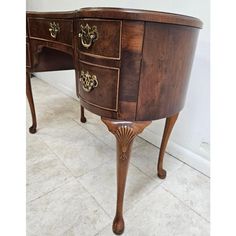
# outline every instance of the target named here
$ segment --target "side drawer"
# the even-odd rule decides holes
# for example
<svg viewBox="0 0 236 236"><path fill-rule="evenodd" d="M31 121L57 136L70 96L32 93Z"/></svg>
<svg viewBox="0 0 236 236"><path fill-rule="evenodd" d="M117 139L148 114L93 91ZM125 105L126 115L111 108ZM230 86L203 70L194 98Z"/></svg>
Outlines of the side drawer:
<svg viewBox="0 0 236 236"><path fill-rule="evenodd" d="M73 20L57 19L32 18L28 18L29 28L29 37L36 39L46 40L53 41L65 44L72 46L73 32Z"/></svg>
<svg viewBox="0 0 236 236"><path fill-rule="evenodd" d="M100 108L113 111L118 111L118 101L119 79L119 68L108 67L102 66L80 61L79 64L79 71L77 79L78 91L80 98L85 101L85 102Z"/></svg>
<svg viewBox="0 0 236 236"><path fill-rule="evenodd" d="M77 28L79 44L79 49L80 53L89 54L92 56L102 57L103 58L114 59L119 60L121 52L121 39L122 21L118 20L114 20L92 19L80 19L77 23Z"/></svg>

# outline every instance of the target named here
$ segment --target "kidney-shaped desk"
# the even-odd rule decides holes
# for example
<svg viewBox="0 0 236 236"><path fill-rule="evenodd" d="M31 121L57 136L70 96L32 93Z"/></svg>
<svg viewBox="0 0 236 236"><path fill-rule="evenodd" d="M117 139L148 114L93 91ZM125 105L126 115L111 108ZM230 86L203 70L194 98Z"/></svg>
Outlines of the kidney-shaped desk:
<svg viewBox="0 0 236 236"><path fill-rule="evenodd" d="M184 105L193 58L199 30L202 26L202 22L195 18L181 15L150 11L108 8L84 8L78 11L64 12L27 12L27 35L26 39L27 63L27 95L31 110L33 124L30 128L31 133L36 133L36 118L30 82L30 74L34 72L75 69L76 89L81 105L81 121L86 122L83 107L100 116L110 132L115 135L117 142L117 206L115 218L113 224L113 230L117 235L124 232L123 207L123 201L126 179L132 144L135 137L154 120L166 118L166 122L161 145L157 168L157 175L164 180L166 172L163 168L163 158L168 139L179 113Z"/></svg>

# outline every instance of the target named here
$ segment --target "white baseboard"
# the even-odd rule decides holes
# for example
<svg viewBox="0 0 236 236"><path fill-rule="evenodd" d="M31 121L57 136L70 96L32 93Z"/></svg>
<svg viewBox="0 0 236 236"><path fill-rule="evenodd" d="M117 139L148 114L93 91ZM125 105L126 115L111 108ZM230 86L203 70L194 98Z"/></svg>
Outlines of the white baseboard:
<svg viewBox="0 0 236 236"><path fill-rule="evenodd" d="M210 176L210 162L203 157L173 142L170 137L166 150L166 152L183 162L187 164L195 169L208 176ZM143 133L139 135L141 137L154 145L158 147L160 147L161 139L162 137L155 134L147 129L143 132Z"/></svg>
<svg viewBox="0 0 236 236"><path fill-rule="evenodd" d="M170 137L166 150L169 154L199 171L208 176L210 176L210 162L203 157L173 142ZM61 83L55 80L52 81L37 75L37 77L50 84L54 87L61 91L65 94L72 97L77 100L79 100L76 94L75 89L76 88L71 88L67 86L66 85L65 83ZM158 147L160 147L161 140L161 136L159 136L155 134L147 129L145 129L143 133L139 135L141 137L154 145Z"/></svg>

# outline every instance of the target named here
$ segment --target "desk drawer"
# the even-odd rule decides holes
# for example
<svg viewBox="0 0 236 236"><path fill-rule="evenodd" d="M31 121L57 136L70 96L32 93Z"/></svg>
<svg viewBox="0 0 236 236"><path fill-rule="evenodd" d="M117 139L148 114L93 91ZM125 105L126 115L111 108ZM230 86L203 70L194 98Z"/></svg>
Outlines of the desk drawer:
<svg viewBox="0 0 236 236"><path fill-rule="evenodd" d="M29 36L32 38L53 41L69 45L72 45L73 31L73 20L55 19L32 18L29 18Z"/></svg>
<svg viewBox="0 0 236 236"><path fill-rule="evenodd" d="M79 49L80 53L89 54L93 56L120 60L121 42L121 31L122 25L121 21L117 20L111 20L89 19L80 19L77 24L77 30L79 39Z"/></svg>
<svg viewBox="0 0 236 236"><path fill-rule="evenodd" d="M92 64L80 61L79 64L79 74L77 80L80 98L86 102L97 107L108 110L117 111L118 107L118 100L119 78L119 68L106 67Z"/></svg>

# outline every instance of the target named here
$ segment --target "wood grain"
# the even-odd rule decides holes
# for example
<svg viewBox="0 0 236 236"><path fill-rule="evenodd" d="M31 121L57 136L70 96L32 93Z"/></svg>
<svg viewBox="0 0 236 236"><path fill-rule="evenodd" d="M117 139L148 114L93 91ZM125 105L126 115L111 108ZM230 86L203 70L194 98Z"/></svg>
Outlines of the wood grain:
<svg viewBox="0 0 236 236"><path fill-rule="evenodd" d="M136 105L138 96L139 86L139 80L140 68L142 56L142 50L144 30L144 22L136 21L123 21L122 46L121 71L119 101L119 119L128 120L135 120L136 110ZM127 109L128 107L133 109Z"/></svg>
<svg viewBox="0 0 236 236"><path fill-rule="evenodd" d="M100 108L107 110L117 111L118 109L118 101L119 79L119 69L115 68L112 68L101 66L94 64L87 63L80 61L79 64L79 70L80 72L78 80L81 76L81 72L87 73L88 72L91 76L93 75L97 76L98 86L91 91L90 92L86 92L83 88L83 87L80 81L79 86L79 96L88 103L89 103Z"/></svg>
<svg viewBox="0 0 236 236"><path fill-rule="evenodd" d="M162 12L146 10L130 9L119 8L99 7L95 7L89 8L83 8L78 11L77 15L80 17L86 17L114 19L135 20L145 21L152 22L167 23L169 24L191 26L191 27L202 28L203 23L198 19L197 18L184 15Z"/></svg>
<svg viewBox="0 0 236 236"><path fill-rule="evenodd" d="M28 19L29 23L29 37L32 38L42 40L46 40L64 44L68 45L72 45L73 31L73 20L67 19L68 20L63 19L59 19L55 18L55 19L34 18L33 18L29 17ZM59 24L60 30L58 33L56 38L51 37L49 30L51 21Z"/></svg>
<svg viewBox="0 0 236 236"><path fill-rule="evenodd" d="M175 123L177 119L179 114L178 113L170 117L166 118L166 121L164 130L161 144L158 161L157 170L157 174L159 178L164 179L166 178L166 174L167 174L166 170L163 169L163 164L164 156L167 144L171 133Z"/></svg>
<svg viewBox="0 0 236 236"><path fill-rule="evenodd" d="M37 124L35 108L33 98L31 84L31 76L30 72L26 72L26 93L30 108L32 119L32 125L29 129L29 132L33 134L34 133L36 133L37 129Z"/></svg>
<svg viewBox="0 0 236 236"><path fill-rule="evenodd" d="M198 33L197 29L188 27L156 23L151 23L147 22L145 28L145 36L143 48L143 58L141 68L141 74L140 78L138 102L137 109L136 120L154 120L169 117L181 111L184 105L191 69Z"/></svg>
<svg viewBox="0 0 236 236"><path fill-rule="evenodd" d="M162 140L157 168L158 176L162 179L166 177L166 172L163 168L164 154L170 135L179 114L184 105L199 30L202 26L202 22L197 18L175 14L160 12L128 9L108 8L84 8L77 11L63 12L27 12L27 81L27 93L32 115L32 125L30 132L36 132L36 118L30 81L30 73L42 71L63 70L75 69L76 85L76 94L80 97L81 111L81 122L87 122L84 113L84 108L102 117L102 120L117 140L117 202L116 213L113 223L113 233L122 234L124 230L123 203L128 168L133 140L152 120L166 118L166 122ZM82 46L79 36L81 23L86 26L87 22L91 26L96 25L98 32L99 38L87 49ZM80 78L82 70L97 76L99 85L90 92L83 90ZM50 21L60 22L62 29L57 39L51 39L48 30L48 25Z"/></svg>
<svg viewBox="0 0 236 236"><path fill-rule="evenodd" d="M103 57L109 59L115 59L119 60L121 51L120 46L120 41L122 25L122 22L118 20L113 20L91 19L83 18L79 20L77 32L79 33L81 30L81 25L84 26L87 24L91 27L96 26L97 28L98 35L98 39L93 43L91 47L87 48L83 47L79 38L78 39L78 45L80 53L80 54L85 53L91 55L92 53L93 57L97 57L101 58Z"/></svg>
<svg viewBox="0 0 236 236"><path fill-rule="evenodd" d="M102 120L108 128L109 131L116 137L117 145L117 201L116 214L113 223L113 232L118 235L123 234L125 225L123 217L123 202L127 175L131 152L132 145L135 137L143 131L145 127L151 123L150 121L142 122L131 122L115 120L107 119L102 117Z"/></svg>

